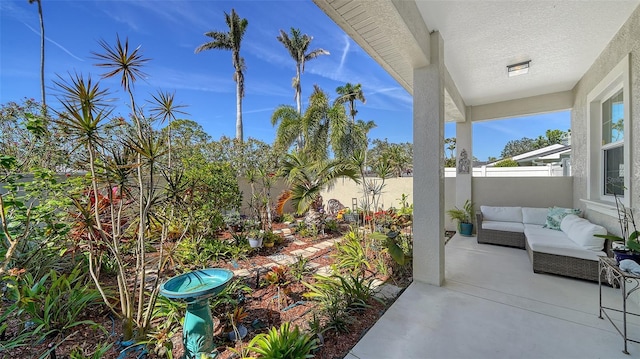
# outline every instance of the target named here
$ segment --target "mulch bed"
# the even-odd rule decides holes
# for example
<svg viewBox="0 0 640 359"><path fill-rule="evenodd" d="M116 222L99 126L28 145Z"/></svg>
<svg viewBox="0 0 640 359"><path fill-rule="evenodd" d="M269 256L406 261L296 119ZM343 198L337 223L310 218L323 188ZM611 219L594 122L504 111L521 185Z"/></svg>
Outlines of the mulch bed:
<svg viewBox="0 0 640 359"><path fill-rule="evenodd" d="M254 290L246 296L244 307L248 315L243 322L250 332L243 341L233 342L228 339L225 326L219 319L215 319L215 342L218 346L219 359L239 358L229 347L239 350L248 343L251 338L260 332L265 332L271 327L287 321L304 329L309 329L308 321L312 320L315 303L307 300L302 295L307 289L301 282L293 282L287 286L287 294L278 291L275 287L259 286L251 269L274 261L267 257L274 254L288 254L297 249L304 249L327 239L341 237L340 233L330 233L317 239L301 238L296 235L295 239L306 243L298 246L291 240L273 248L263 248L244 260L219 262L215 266L231 269L247 268L253 275L244 279L246 284ZM113 348L106 354L105 358L117 358L121 349L115 344L122 334L118 319L113 320L109 312L100 307L85 312L83 319L92 320L104 327L104 331L84 325L76 327L65 333L66 337L58 335L35 345L13 349L5 352L0 351L0 358L37 358L56 343L55 354L44 357L53 359L68 358L69 353L75 348L82 348L85 354L89 355L99 343L114 343ZM331 359L344 357L391 304L371 300L370 307L353 315L346 334L333 331L323 333L324 343L315 354L316 358ZM309 259L322 267L333 263L331 256L334 246L316 252ZM172 338L174 358L180 358L183 354L181 331ZM11 337L22 324L14 320L9 325L6 336ZM263 325L255 329L251 324L257 321ZM0 310L4 311L8 303L0 303ZM125 358L136 358L137 353L131 353ZM154 354L149 354L146 358L154 358ZM304 280L313 281L308 275ZM265 275L263 270L260 275Z"/></svg>

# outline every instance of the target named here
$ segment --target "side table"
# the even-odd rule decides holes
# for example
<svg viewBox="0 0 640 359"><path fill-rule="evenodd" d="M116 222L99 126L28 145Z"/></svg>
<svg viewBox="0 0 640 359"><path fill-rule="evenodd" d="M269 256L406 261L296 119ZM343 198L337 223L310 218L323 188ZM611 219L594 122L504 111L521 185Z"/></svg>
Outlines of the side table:
<svg viewBox="0 0 640 359"><path fill-rule="evenodd" d="M623 353L628 354L628 342L640 343L640 341L628 338L627 330L627 315L640 316L640 314L627 311L627 300L630 294L640 289L640 277L623 271L619 267L617 262L614 258L604 257L599 257L599 312L599 318L604 320L603 314L610 322L622 337L624 341L624 348ZM620 288L622 296L622 309L620 309L604 306L602 299L602 279L603 273L609 284L615 288ZM619 328L606 311L622 313L622 328Z"/></svg>

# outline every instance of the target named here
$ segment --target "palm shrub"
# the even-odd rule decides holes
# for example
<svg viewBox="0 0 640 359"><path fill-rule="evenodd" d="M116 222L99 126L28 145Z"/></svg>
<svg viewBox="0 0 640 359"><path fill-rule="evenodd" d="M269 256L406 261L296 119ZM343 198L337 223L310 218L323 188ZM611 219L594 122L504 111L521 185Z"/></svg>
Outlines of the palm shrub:
<svg viewBox="0 0 640 359"><path fill-rule="evenodd" d="M289 322L283 322L279 328L273 327L266 333L262 333L257 335L251 340L247 349L250 351L261 355L261 358L270 359L302 359L314 357L311 353L317 346L317 341L307 334L300 331L297 326L292 329Z"/></svg>
<svg viewBox="0 0 640 359"><path fill-rule="evenodd" d="M333 183L340 177L347 177L359 183L358 172L352 164L339 160L315 160L304 152L287 154L282 163L281 174L290 186L290 196L283 200L291 199L298 215L307 212L307 219L316 217L318 208L314 208L313 204L317 202L320 197L320 192Z"/></svg>

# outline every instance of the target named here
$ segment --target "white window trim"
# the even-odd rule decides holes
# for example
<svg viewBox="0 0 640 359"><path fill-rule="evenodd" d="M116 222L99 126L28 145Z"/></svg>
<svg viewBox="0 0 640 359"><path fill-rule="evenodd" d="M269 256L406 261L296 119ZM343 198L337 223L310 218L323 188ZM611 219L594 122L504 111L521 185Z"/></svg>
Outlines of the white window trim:
<svg viewBox="0 0 640 359"><path fill-rule="evenodd" d="M630 206L631 191L630 160L631 135L630 114L631 101L630 92L630 58L627 54L594 88L587 96L587 109L586 107L588 148L587 155L587 199L581 199L586 205L588 209L611 216L616 217L616 213L610 210L615 207L614 196L604 196L604 182L602 173L604 160L603 156L602 133L602 103L622 88L623 89L624 113L624 184L625 188L623 202L625 206Z"/></svg>

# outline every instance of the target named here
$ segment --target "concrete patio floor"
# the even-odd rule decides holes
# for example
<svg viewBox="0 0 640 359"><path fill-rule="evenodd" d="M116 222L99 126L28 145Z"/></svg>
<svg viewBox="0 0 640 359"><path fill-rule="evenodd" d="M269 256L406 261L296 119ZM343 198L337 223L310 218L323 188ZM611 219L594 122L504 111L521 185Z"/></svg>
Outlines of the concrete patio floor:
<svg viewBox="0 0 640 359"><path fill-rule="evenodd" d="M640 345L629 343L629 355L622 354L623 340L608 321L598 318L598 284L551 275L533 273L525 250L489 245L477 244L475 238L460 237L456 236L446 245L446 281L444 286L439 287L413 282L345 358L350 359L382 359L401 358L405 359L442 358L640 358ZM621 292L616 289L603 286L603 299L608 306L621 307ZM640 338L640 320L632 318L628 329L630 338ZM631 309L637 312L637 307L632 304Z"/></svg>

